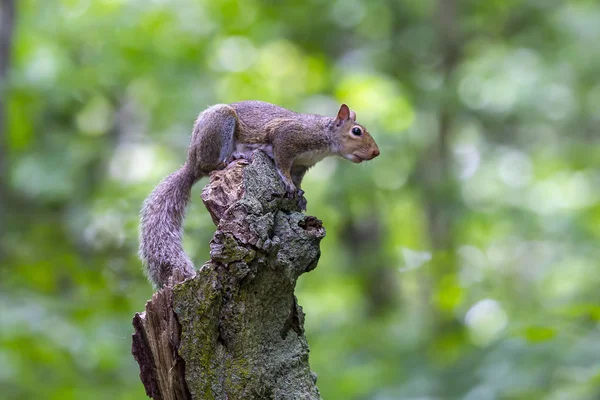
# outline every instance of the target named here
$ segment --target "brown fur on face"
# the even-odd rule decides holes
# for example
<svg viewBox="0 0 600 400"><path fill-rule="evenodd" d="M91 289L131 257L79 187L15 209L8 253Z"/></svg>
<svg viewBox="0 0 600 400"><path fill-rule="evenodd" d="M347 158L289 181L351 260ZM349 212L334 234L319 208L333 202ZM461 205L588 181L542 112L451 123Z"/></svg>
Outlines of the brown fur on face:
<svg viewBox="0 0 600 400"><path fill-rule="evenodd" d="M375 158L381 153L375 141L366 128L356 122L356 113L352 111L343 103L336 118L334 128L335 134L338 138L338 146L337 151L339 155L353 162L358 163Z"/></svg>

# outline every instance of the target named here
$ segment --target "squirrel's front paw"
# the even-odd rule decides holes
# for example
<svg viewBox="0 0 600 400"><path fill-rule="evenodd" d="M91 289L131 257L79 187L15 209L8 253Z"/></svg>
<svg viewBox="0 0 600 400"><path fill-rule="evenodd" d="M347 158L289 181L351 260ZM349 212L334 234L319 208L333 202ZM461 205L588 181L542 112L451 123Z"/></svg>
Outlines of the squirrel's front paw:
<svg viewBox="0 0 600 400"><path fill-rule="evenodd" d="M305 197L304 196L304 191L300 189L298 189L297 193L297 197L298 207L299 207L301 211L306 211L307 203L307 201Z"/></svg>
<svg viewBox="0 0 600 400"><path fill-rule="evenodd" d="M297 189L294 185L294 187L286 188L286 192L285 197L296 201L298 205L298 206L303 212L304 210L305 212L307 203L306 198L302 195L304 195L304 191L300 189Z"/></svg>
<svg viewBox="0 0 600 400"><path fill-rule="evenodd" d="M283 185L286 192L286 197L294 198L292 197L294 197L297 190L296 186L294 185L292 181L283 176L281 176Z"/></svg>
<svg viewBox="0 0 600 400"><path fill-rule="evenodd" d="M285 193L285 197L293 199L297 197L298 190L297 189L293 184L287 184L284 180Z"/></svg>

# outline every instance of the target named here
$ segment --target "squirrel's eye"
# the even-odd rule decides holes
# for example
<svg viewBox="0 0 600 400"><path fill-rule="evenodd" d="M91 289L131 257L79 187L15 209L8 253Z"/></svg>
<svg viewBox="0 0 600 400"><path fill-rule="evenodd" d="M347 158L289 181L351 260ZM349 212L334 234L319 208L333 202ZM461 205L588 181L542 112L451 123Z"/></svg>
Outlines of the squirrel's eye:
<svg viewBox="0 0 600 400"><path fill-rule="evenodd" d="M358 136L360 136L362 134L362 130L358 127L354 127L351 132L355 135Z"/></svg>

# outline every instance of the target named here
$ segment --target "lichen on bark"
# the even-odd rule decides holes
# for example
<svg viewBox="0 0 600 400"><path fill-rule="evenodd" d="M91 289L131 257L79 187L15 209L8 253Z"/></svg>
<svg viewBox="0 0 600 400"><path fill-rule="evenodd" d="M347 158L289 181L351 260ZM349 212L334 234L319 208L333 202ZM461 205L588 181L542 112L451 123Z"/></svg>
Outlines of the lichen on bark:
<svg viewBox="0 0 600 400"><path fill-rule="evenodd" d="M321 399L316 384L316 375L311 372L308 361L308 344L304 334L304 315L294 294L297 277L316 267L320 254L319 242L326 235L319 219L301 214L297 199L288 197L272 161L263 152L254 152L252 161L238 160L223 170L212 173L210 182L203 191L202 199L218 227L210 244L211 258L198 272L195 278L161 290L172 290L172 308L181 330L176 355L184 365L183 372L189 399Z"/></svg>

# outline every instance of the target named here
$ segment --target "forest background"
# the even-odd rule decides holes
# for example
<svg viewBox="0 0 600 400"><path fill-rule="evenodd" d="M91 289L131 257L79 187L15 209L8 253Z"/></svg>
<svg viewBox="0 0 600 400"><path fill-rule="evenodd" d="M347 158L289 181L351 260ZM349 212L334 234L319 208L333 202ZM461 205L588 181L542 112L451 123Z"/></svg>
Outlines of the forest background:
<svg viewBox="0 0 600 400"><path fill-rule="evenodd" d="M380 144L381 157L358 166L339 159L327 159L308 172L304 185L310 214L322 219L327 229L319 268L301 278L296 292L305 312L311 363L324 399L588 400L600 398L600 131L600 2L593 0L337 0L260 1L256 0L0 0L0 393L10 399L144 399L145 395L130 350L131 318L153 294L137 257L138 212L142 202L159 180L183 163L194 117L209 104L259 98L298 111L334 115L341 102L349 104ZM208 257L208 243L215 228L199 198L204 181L195 187L185 227L185 249L199 267Z"/></svg>

